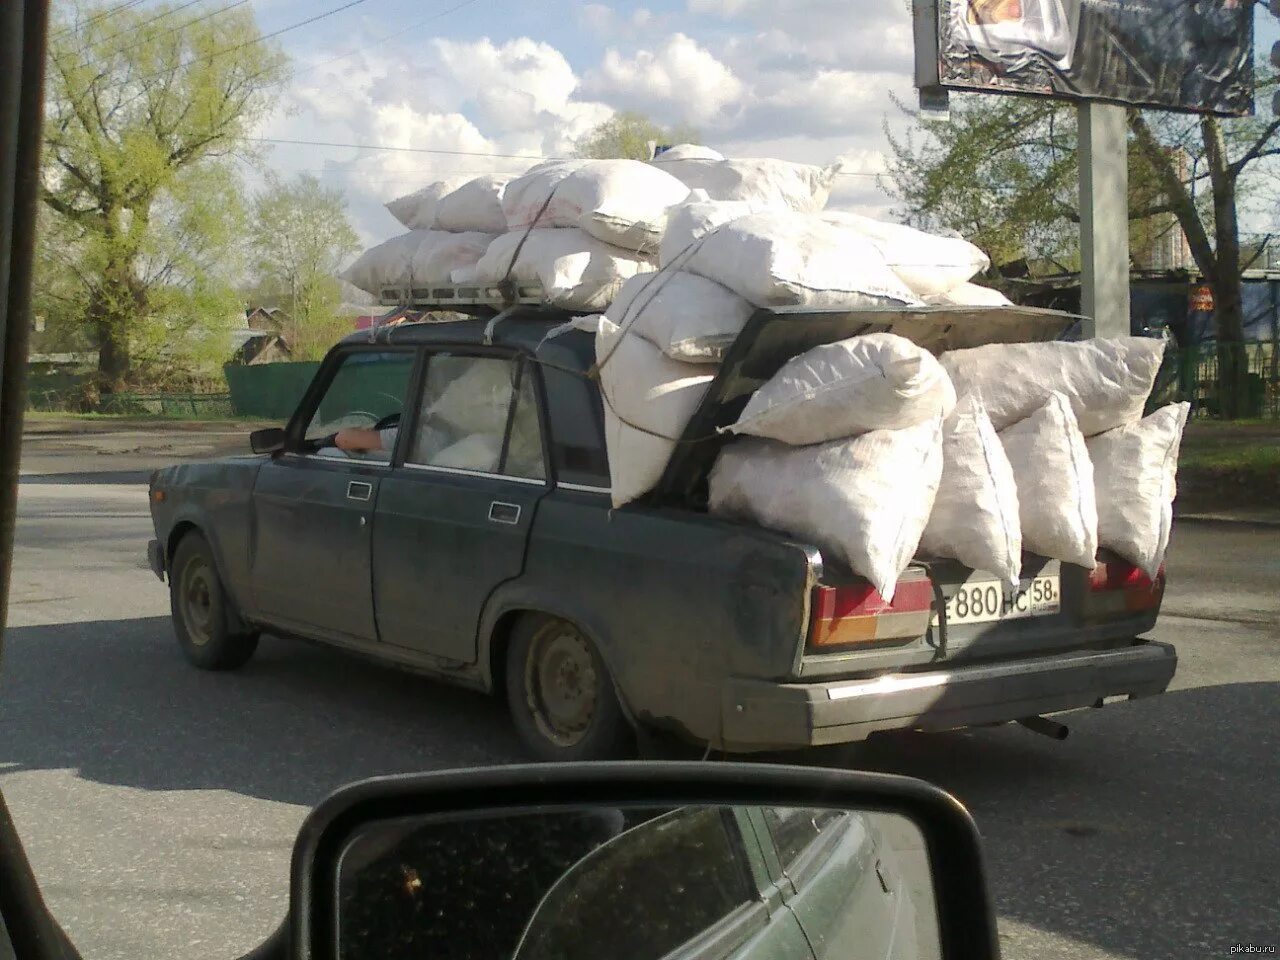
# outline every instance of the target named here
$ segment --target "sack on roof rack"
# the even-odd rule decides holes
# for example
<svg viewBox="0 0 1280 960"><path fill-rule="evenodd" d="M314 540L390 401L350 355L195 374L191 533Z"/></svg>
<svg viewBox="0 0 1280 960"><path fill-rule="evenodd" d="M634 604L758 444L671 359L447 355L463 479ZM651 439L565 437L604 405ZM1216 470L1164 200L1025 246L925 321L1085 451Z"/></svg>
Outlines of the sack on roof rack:
<svg viewBox="0 0 1280 960"><path fill-rule="evenodd" d="M468 181L466 177L454 177L429 184L416 191L387 202L384 206L399 222L409 229L434 229L436 225L436 211L440 199L456 190Z"/></svg>
<svg viewBox="0 0 1280 960"><path fill-rule="evenodd" d="M712 201L749 201L763 208L792 210L805 213L819 212L826 204L834 180L842 165L838 162L826 167L772 159L735 159L717 160L670 157L665 153L657 156L650 163L672 175L690 188L704 189Z"/></svg>
<svg viewBox="0 0 1280 960"><path fill-rule="evenodd" d="M535 223L540 227L579 227L597 239L628 250L655 252L665 228L667 208L684 200L690 191L677 178L639 161L622 159L556 162L539 165L507 185L502 204L509 229L522 231Z"/></svg>
<svg viewBox="0 0 1280 960"><path fill-rule="evenodd" d="M380 296L385 287L407 287L449 283L452 271L473 266L484 255L493 239L493 235L475 232L455 233L433 230L414 230L366 250L353 264L340 274L340 278L373 295Z"/></svg>
<svg viewBox="0 0 1280 960"><path fill-rule="evenodd" d="M569 309L601 311L611 303L624 280L653 267L635 254L607 245L576 228L537 228L528 231L511 232L495 238L472 270L454 271L453 280L457 283L498 283L505 279L540 284L549 303Z"/></svg>

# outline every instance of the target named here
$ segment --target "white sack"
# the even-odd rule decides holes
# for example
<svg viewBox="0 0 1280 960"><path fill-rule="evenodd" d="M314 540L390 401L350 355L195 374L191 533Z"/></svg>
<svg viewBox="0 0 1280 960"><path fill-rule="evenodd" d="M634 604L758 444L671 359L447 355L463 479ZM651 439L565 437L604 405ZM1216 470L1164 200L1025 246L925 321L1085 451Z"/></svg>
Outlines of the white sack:
<svg viewBox="0 0 1280 960"><path fill-rule="evenodd" d="M917 297L941 296L991 266L989 257L978 247L963 238L938 236L908 226L880 221L853 213L830 211L822 215L828 222L854 230L871 240L878 248L889 266Z"/></svg>
<svg viewBox="0 0 1280 960"><path fill-rule="evenodd" d="M723 155L711 148L701 145L685 143L672 146L665 150L654 159L658 162L669 162L677 160L697 159L718 161L726 159Z"/></svg>
<svg viewBox="0 0 1280 960"><path fill-rule="evenodd" d="M793 445L812 444L854 436L878 429L897 429L948 416L956 404L956 395L946 374L936 359L926 350L895 334L872 333L814 347L784 364L772 378L754 392L731 431L778 440Z"/></svg>
<svg viewBox="0 0 1280 960"><path fill-rule="evenodd" d="M801 305L815 308L836 307L851 309L890 305L911 305L920 303L887 266L872 242L852 231L835 227L812 215L777 211L738 218L706 235L688 258L681 261L683 269L723 284L758 307Z"/></svg>
<svg viewBox="0 0 1280 960"><path fill-rule="evenodd" d="M503 210L510 230L523 230L536 221L539 227L579 227L598 239L625 249L655 251L665 229L667 208L686 199L690 190L677 179L657 168L635 160L588 160L574 169L543 165L508 183L503 200ZM543 207L550 195L550 203Z"/></svg>
<svg viewBox="0 0 1280 960"><path fill-rule="evenodd" d="M635 275L652 269L649 264L635 255L603 243L580 230L567 228L536 228L525 235L525 231L514 231L500 236L492 242L468 280L465 274L454 274L454 282L494 283L506 278L517 248L521 251L510 274L517 282L540 283L549 302L569 309L602 310L613 300L623 281Z"/></svg>
<svg viewBox="0 0 1280 960"><path fill-rule="evenodd" d="M1000 432L999 436L1011 465L1017 488L1023 546L1034 553L1091 569L1096 565L1098 519L1093 470L1086 445L1069 402L1062 394L1052 393L1046 403L1026 419Z"/></svg>
<svg viewBox="0 0 1280 960"><path fill-rule="evenodd" d="M943 294L925 297L925 303L932 305L982 307L1012 306L1012 301L998 290L966 281L954 287Z"/></svg>
<svg viewBox="0 0 1280 960"><path fill-rule="evenodd" d="M752 305L717 283L692 274L669 270L664 272L637 275L623 284L606 315L614 324L627 327L628 335L642 337L672 359L692 363L718 363L754 311Z"/></svg>
<svg viewBox="0 0 1280 960"><path fill-rule="evenodd" d="M450 468L492 473L498 469L502 442L502 433L497 434L474 434L467 436L442 450L431 458L431 465Z"/></svg>
<svg viewBox="0 0 1280 960"><path fill-rule="evenodd" d="M430 184L414 192L387 202L384 206L399 222L409 229L432 229L436 227L436 213L440 199L454 191L467 182L467 177L454 177Z"/></svg>
<svg viewBox="0 0 1280 960"><path fill-rule="evenodd" d="M680 437L714 377L714 370L670 360L651 344L637 336L621 335L620 329L606 318L601 321L596 341L596 354L604 400L606 444L610 467L613 506L618 507L644 494L658 482Z"/></svg>
<svg viewBox="0 0 1280 960"><path fill-rule="evenodd" d="M483 256L493 238L491 234L473 233L451 233L433 230L414 230L366 250L353 264L340 274L340 278L375 296L379 295L382 287L450 283L453 270L475 264Z"/></svg>
<svg viewBox="0 0 1280 960"><path fill-rule="evenodd" d="M479 362L470 365L464 373L451 381L427 410L429 422L438 426L446 426L458 434L496 434L500 439L505 434L512 393L512 369L507 363Z"/></svg>
<svg viewBox="0 0 1280 960"><path fill-rule="evenodd" d="M486 175L468 181L450 193L440 198L436 207L435 225L438 229L450 231L476 231L496 234L505 232L508 228L502 205L502 200L509 177Z"/></svg>
<svg viewBox="0 0 1280 960"><path fill-rule="evenodd" d="M1069 400L1084 435L1091 436L1139 419L1158 372L1165 346L1162 340L1138 337L1120 337L1073 342L995 344L944 353L940 359L959 395L974 393L979 394L997 431L1030 415L1047 401L1052 392L1061 393Z"/></svg>
<svg viewBox="0 0 1280 960"><path fill-rule="evenodd" d="M834 179L841 167L840 162L824 167L773 159L751 159L717 160L669 158L663 153L650 162L676 177L689 187L705 190L712 200L738 200L751 202L766 208L812 213L821 210L826 204Z"/></svg>
<svg viewBox="0 0 1280 960"><path fill-rule="evenodd" d="M1186 402L1166 406L1141 420L1090 438L1086 443L1093 462L1098 514L1098 540L1101 547L1110 549L1154 578L1164 560L1172 525L1172 505L1176 492L1176 468L1181 439L1190 407Z"/></svg>
<svg viewBox="0 0 1280 960"><path fill-rule="evenodd" d="M955 559L974 569L992 573L1015 588L1020 576L1022 543L1017 488L1010 461L979 399L966 394L942 427L943 469L933 509L921 539L921 549L930 555Z"/></svg>
<svg viewBox="0 0 1280 960"><path fill-rule="evenodd" d="M692 245L700 238L723 224L762 210L759 205L745 201L720 201L698 200L677 205L669 210L665 230L659 246L659 266L665 267L686 252L692 253Z"/></svg>
<svg viewBox="0 0 1280 960"><path fill-rule="evenodd" d="M942 469L939 420L900 430L879 430L856 437L802 448L753 439L738 440L724 448L711 472L709 510L714 514L757 522L818 546L826 556L841 559L856 573L868 579L886 600L891 602L898 578L914 555L934 501Z"/></svg>

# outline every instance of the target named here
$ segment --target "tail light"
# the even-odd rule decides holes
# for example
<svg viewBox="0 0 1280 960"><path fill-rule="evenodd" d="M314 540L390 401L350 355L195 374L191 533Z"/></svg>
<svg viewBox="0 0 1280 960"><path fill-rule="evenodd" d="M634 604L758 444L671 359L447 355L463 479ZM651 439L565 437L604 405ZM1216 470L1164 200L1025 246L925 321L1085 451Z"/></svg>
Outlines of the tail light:
<svg viewBox="0 0 1280 960"><path fill-rule="evenodd" d="M819 651L882 640L919 637L927 631L933 598L932 583L926 576L898 582L892 602L886 602L879 592L867 584L835 587L819 586L814 588L811 600L810 630L807 645L811 651Z"/></svg>
<svg viewBox="0 0 1280 960"><path fill-rule="evenodd" d="M1131 612L1140 612L1158 607L1162 599L1165 580L1165 567L1161 565L1154 580L1136 566L1123 561L1107 561L1098 563L1089 576L1089 588L1093 596L1090 606L1092 610L1110 613Z"/></svg>

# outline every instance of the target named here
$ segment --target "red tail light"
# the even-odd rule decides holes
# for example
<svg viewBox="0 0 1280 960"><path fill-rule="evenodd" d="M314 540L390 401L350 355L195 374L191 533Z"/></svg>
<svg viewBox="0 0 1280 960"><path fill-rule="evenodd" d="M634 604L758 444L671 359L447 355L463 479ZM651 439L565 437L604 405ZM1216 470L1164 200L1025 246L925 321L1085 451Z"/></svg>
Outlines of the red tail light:
<svg viewBox="0 0 1280 960"><path fill-rule="evenodd" d="M1162 598L1165 579L1165 567L1161 566L1154 580L1136 566L1123 561L1099 562L1090 574L1089 587L1094 594L1108 594L1123 600L1123 607L1117 605L1117 611L1137 612L1158 607Z"/></svg>
<svg viewBox="0 0 1280 960"><path fill-rule="evenodd" d="M886 602L879 592L868 584L836 587L820 586L813 588L808 645L809 649L822 650L871 641L921 636L927 629L933 598L932 584L927 577L898 582L892 602Z"/></svg>

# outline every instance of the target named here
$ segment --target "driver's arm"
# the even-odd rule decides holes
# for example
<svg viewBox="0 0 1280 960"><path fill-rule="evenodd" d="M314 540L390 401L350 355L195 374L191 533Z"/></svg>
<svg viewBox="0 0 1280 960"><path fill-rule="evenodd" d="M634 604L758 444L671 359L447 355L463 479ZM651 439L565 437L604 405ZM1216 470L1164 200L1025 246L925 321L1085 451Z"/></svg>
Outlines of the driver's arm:
<svg viewBox="0 0 1280 960"><path fill-rule="evenodd" d="M336 433L334 442L337 447L345 452L363 453L383 450L383 438L380 430L369 428L344 428Z"/></svg>

